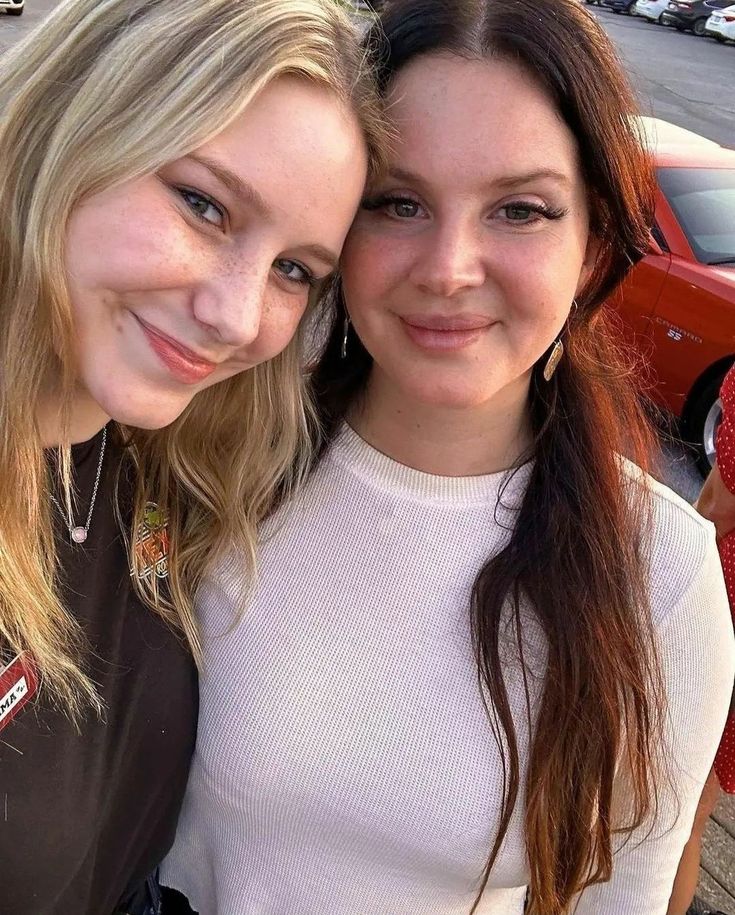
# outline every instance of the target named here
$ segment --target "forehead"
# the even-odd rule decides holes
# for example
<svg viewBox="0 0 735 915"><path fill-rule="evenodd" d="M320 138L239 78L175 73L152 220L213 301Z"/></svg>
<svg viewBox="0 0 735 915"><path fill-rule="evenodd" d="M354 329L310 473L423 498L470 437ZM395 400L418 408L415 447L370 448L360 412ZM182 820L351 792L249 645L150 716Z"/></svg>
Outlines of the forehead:
<svg viewBox="0 0 735 915"><path fill-rule="evenodd" d="M470 60L452 55L435 54L415 59L397 75L391 89L390 110L398 132L396 156L407 168L465 183L471 174L488 180L511 173L531 173L552 167L567 174L572 182L581 180L576 141L551 99L539 84L521 66L499 59Z"/></svg>
<svg viewBox="0 0 735 915"><path fill-rule="evenodd" d="M353 208L360 194L367 166L366 146L360 125L354 112L329 88L298 77L282 76L269 83L234 121L196 151L199 155L218 162L236 178L254 188L264 203L264 208L275 218L284 218L297 229L307 227L313 231L313 218L323 219L322 230L332 228L332 215L338 216L337 232L341 231L342 210Z"/></svg>

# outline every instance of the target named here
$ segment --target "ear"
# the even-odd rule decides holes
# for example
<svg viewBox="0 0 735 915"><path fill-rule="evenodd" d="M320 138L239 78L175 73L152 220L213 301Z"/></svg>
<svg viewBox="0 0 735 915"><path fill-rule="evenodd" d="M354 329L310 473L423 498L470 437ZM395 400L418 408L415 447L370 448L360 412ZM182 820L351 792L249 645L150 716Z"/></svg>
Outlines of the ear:
<svg viewBox="0 0 735 915"><path fill-rule="evenodd" d="M601 241L597 236L590 232L587 241L584 258L577 287L576 293L578 296L588 283L594 271L597 262L601 247Z"/></svg>

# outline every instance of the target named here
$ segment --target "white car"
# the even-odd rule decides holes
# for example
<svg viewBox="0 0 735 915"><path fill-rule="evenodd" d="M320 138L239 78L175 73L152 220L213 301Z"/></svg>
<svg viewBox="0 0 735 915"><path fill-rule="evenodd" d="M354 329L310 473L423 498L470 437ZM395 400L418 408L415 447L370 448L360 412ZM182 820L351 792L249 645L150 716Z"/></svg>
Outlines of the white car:
<svg viewBox="0 0 735 915"><path fill-rule="evenodd" d="M638 0L633 9L635 14L651 21L663 24L661 17L663 12L667 9L669 0Z"/></svg>
<svg viewBox="0 0 735 915"><path fill-rule="evenodd" d="M728 40L735 41L735 5L719 10L714 11L709 17L705 25L705 35L713 37L719 41L723 42Z"/></svg>
<svg viewBox="0 0 735 915"><path fill-rule="evenodd" d="M25 0L0 0L0 9L4 9L8 15L19 16L23 14Z"/></svg>

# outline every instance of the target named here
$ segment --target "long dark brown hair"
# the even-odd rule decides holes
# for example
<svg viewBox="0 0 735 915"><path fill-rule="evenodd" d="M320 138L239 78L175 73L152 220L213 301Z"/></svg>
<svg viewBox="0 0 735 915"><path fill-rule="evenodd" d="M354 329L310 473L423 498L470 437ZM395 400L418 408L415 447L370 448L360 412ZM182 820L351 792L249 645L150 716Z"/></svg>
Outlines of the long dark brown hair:
<svg viewBox="0 0 735 915"><path fill-rule="evenodd" d="M588 195L592 232L601 246L595 268L564 333L566 354L550 383L541 378L546 356L533 368L529 408L533 435L531 476L509 544L479 571L472 594L471 617L479 680L489 717L504 756L503 801L497 835L482 875L473 912L479 903L509 824L525 771L525 836L531 874L529 912L535 915L560 915L570 910L576 892L611 877L613 833L638 827L655 812L657 771L655 760L663 707L663 692L651 625L645 547L650 508L645 486L634 483L622 467L622 454L647 469L652 451L651 430L639 403L632 374L612 330L608 302L630 269L647 250L654 209L653 172L634 125L634 97L608 39L593 17L576 0L394 0L365 38L384 94L396 73L416 56L442 52L470 58L503 58L525 67L544 89L575 136ZM502 629L510 612L521 645L522 607L531 607L548 642L548 663L529 754L521 766L516 731L503 674ZM338 285L331 300L331 333L310 380L326 445L364 388L373 361L351 328L348 360L340 359L345 304ZM617 772L626 780L629 816L623 823L612 806Z"/></svg>

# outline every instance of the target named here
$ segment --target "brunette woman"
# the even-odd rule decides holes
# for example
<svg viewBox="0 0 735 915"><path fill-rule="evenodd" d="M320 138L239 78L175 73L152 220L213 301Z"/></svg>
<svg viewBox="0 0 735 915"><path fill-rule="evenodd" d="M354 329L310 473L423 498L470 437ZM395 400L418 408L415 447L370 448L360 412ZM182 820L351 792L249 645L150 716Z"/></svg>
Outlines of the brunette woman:
<svg viewBox="0 0 735 915"><path fill-rule="evenodd" d="M191 605L205 565L232 537L247 545L273 494L289 488L308 443L294 331L315 290L335 264L364 186L369 146L374 152L376 107L349 22L326 0L126 0L74 0L63 5L0 65L0 416L0 911L6 915L104 915L155 910L153 871L172 841L195 737L199 641Z"/></svg>
<svg viewBox="0 0 735 915"><path fill-rule="evenodd" d="M311 380L323 431L321 457L303 491L263 526L259 587L241 604L242 556L232 555L203 592L205 671L198 747L176 842L163 874L202 915L415 915L522 914L545 915L664 915L678 859L725 720L734 666L732 629L711 524L621 455L647 466L648 431L608 330L607 300L647 248L653 211L652 170L635 131L633 96L604 32L575 0L395 0L367 39L398 135L387 173L370 185L344 251L342 284L335 290L328 343Z"/></svg>

